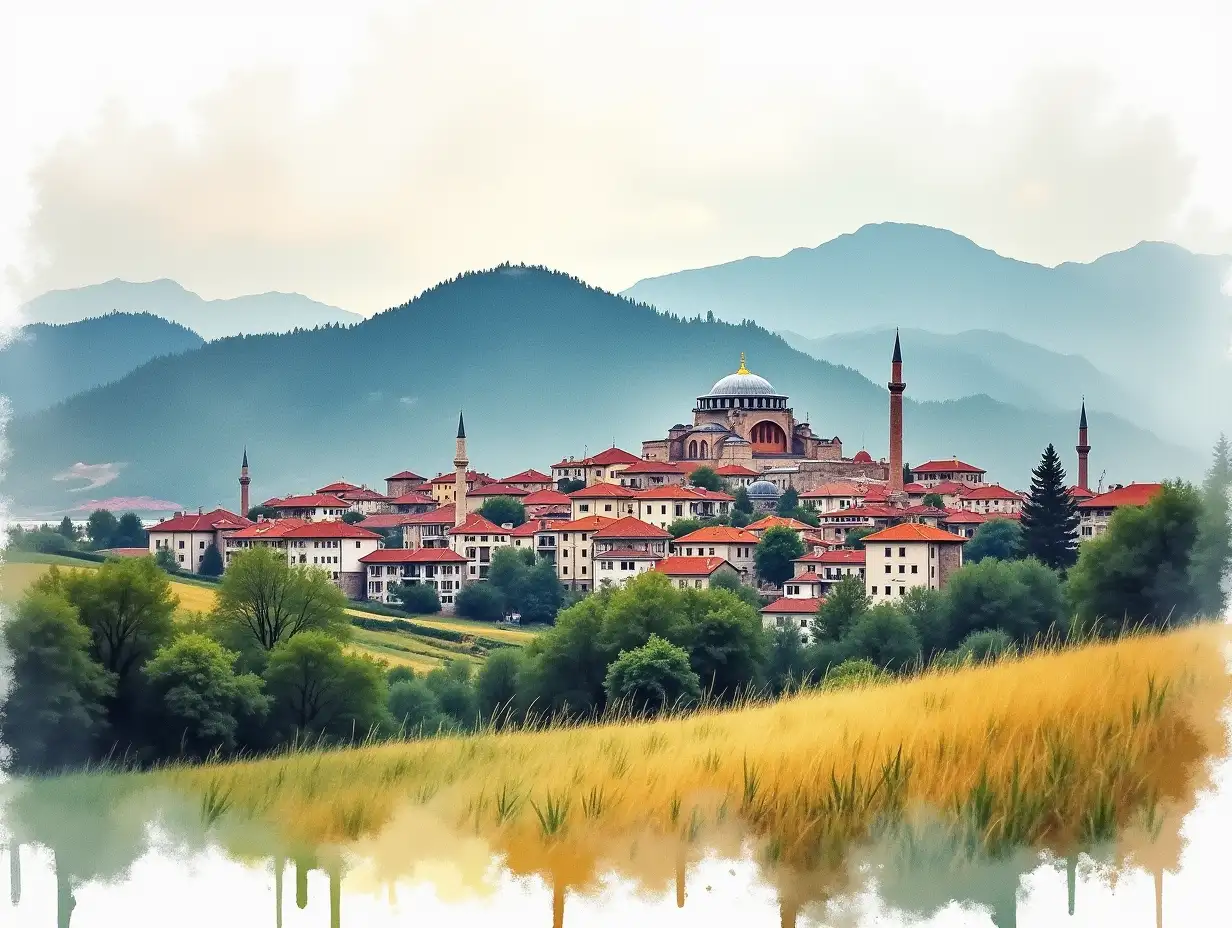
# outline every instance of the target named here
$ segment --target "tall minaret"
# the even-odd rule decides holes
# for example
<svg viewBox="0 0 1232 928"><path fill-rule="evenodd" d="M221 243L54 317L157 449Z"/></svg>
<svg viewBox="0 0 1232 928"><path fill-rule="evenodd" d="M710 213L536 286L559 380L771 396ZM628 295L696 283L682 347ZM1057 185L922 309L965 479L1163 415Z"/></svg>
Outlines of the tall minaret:
<svg viewBox="0 0 1232 928"><path fill-rule="evenodd" d="M888 385L890 396L889 425L889 466L888 499L891 504L900 504L906 501L903 479L903 414L902 399L906 386L902 379L902 359L899 335L897 331L893 350L891 379Z"/></svg>
<svg viewBox="0 0 1232 928"><path fill-rule="evenodd" d="M466 490L468 462L466 447L466 437L462 412L460 410L454 461L455 469L455 526L463 522L467 514L467 495Z"/></svg>
<svg viewBox="0 0 1232 928"><path fill-rule="evenodd" d="M1076 449L1078 457L1078 487L1089 492L1088 479L1088 456L1091 449L1088 440L1088 426L1085 405L1085 398L1083 398Z"/></svg>
<svg viewBox="0 0 1232 928"><path fill-rule="evenodd" d="M245 448L243 454L241 469L239 480L240 488L240 510L239 515L246 517L249 510L249 486L250 482L249 467Z"/></svg>

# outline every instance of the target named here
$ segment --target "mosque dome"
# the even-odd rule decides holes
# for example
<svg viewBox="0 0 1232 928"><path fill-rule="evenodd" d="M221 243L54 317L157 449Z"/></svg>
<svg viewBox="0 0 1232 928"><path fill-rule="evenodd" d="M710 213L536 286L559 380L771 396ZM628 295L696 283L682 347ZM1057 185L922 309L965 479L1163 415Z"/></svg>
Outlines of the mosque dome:
<svg viewBox="0 0 1232 928"><path fill-rule="evenodd" d="M743 353L740 366L737 372L727 375L715 383L707 396L712 397L751 396L778 396L773 386L765 379L751 372L746 368Z"/></svg>
<svg viewBox="0 0 1232 928"><path fill-rule="evenodd" d="M865 450L861 450L852 459L854 463L867 464L873 463L873 457Z"/></svg>
<svg viewBox="0 0 1232 928"><path fill-rule="evenodd" d="M757 480L747 486L746 491L750 499L770 500L772 499L777 500L781 495L781 490L772 482L765 480Z"/></svg>

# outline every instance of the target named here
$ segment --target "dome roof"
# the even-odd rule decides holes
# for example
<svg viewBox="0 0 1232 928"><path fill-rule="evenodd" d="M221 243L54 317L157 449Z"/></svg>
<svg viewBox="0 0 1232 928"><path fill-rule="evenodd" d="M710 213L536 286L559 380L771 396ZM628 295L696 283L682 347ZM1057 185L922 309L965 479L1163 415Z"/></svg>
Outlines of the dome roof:
<svg viewBox="0 0 1232 928"><path fill-rule="evenodd" d="M781 491L776 485L769 481L765 480L759 480L753 482L747 486L746 491L750 498L755 498L768 499L772 498L776 499L781 495Z"/></svg>
<svg viewBox="0 0 1232 928"><path fill-rule="evenodd" d="M729 429L720 424L711 422L703 424L693 429L692 432L719 432L726 433L730 431Z"/></svg>
<svg viewBox="0 0 1232 928"><path fill-rule="evenodd" d="M728 375L722 378L713 385L708 396L777 396L775 389L767 380L749 371L745 365L745 360L742 353L740 367L737 372Z"/></svg>
<svg viewBox="0 0 1232 928"><path fill-rule="evenodd" d="M865 464L873 463L873 458L866 450L862 450L853 457L853 462Z"/></svg>

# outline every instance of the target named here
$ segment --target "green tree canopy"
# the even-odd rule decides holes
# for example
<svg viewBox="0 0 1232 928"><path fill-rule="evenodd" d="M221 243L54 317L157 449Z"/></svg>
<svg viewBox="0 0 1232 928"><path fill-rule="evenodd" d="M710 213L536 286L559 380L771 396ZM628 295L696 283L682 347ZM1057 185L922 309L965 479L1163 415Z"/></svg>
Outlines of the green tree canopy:
<svg viewBox="0 0 1232 928"><path fill-rule="evenodd" d="M746 486L742 485L735 490L734 497L733 510L746 515L750 515L754 512L754 508L748 495Z"/></svg>
<svg viewBox="0 0 1232 928"><path fill-rule="evenodd" d="M909 619L892 604L882 603L871 607L856 619L841 640L851 658L868 660L878 667L893 670L900 670L920 657L920 641Z"/></svg>
<svg viewBox="0 0 1232 928"><path fill-rule="evenodd" d="M455 597L455 611L459 616L480 621L493 622L501 620L505 614L504 598L500 590L486 581L467 583Z"/></svg>
<svg viewBox="0 0 1232 928"><path fill-rule="evenodd" d="M516 607L523 623L540 623L545 624L554 622L565 600L565 590L557 576L555 565L546 558L539 558L526 574L522 584Z"/></svg>
<svg viewBox="0 0 1232 928"><path fill-rule="evenodd" d="M519 711L545 716L560 712L582 715L590 714L602 708L605 699L604 682L610 652L600 642L608 602L616 591L599 590L559 613L554 629L537 636L526 648L525 682L520 686L522 702Z"/></svg>
<svg viewBox="0 0 1232 928"><path fill-rule="evenodd" d="M465 730L474 730L479 720L479 706L476 692L470 677L470 664L460 660L455 660L430 672L424 680L434 694L441 711L450 721L453 727Z"/></svg>
<svg viewBox="0 0 1232 928"><path fill-rule="evenodd" d="M690 666L689 657L685 650L655 635L651 635L646 644L632 650L622 651L607 669L604 685L609 703L619 703L636 713L661 711L670 708L685 707L697 701L701 692L697 673Z"/></svg>
<svg viewBox="0 0 1232 928"><path fill-rule="evenodd" d="M519 693L519 676L524 666L524 656L521 650L516 648L501 648L489 654L476 676L475 687L479 713L482 721L502 724L517 718L517 701Z"/></svg>
<svg viewBox="0 0 1232 928"><path fill-rule="evenodd" d="M78 538L78 531L71 520L68 516L64 516L56 530L65 540L71 543L75 543Z"/></svg>
<svg viewBox="0 0 1232 928"><path fill-rule="evenodd" d="M780 627L774 629L771 633L765 673L767 678L767 684L773 694L780 695L802 685L808 672L808 664L804 645L796 628L792 627Z"/></svg>
<svg viewBox="0 0 1232 928"><path fill-rule="evenodd" d="M361 741L375 728L387 721L387 689L381 666L368 659L346 654L337 638L321 630L309 629L279 641L271 651L264 675L266 690L271 699L271 722L286 736L305 738L320 737L332 741Z"/></svg>
<svg viewBox="0 0 1232 928"><path fill-rule="evenodd" d="M951 646L950 619L946 595L943 591L921 587L913 587L895 605L911 624L920 642L921 653L926 662Z"/></svg>
<svg viewBox="0 0 1232 928"><path fill-rule="evenodd" d="M258 547L235 552L219 586L215 615L245 648L268 652L279 644L307 631L320 631L342 639L350 634L350 625L345 612L348 604L345 596L323 570L289 565L284 552L273 548Z"/></svg>
<svg viewBox="0 0 1232 928"><path fill-rule="evenodd" d="M1001 518L993 518L979 526L974 535L963 548L963 563L976 563L987 558L994 558L1005 561L1017 559L1022 556L1023 534L1021 526L1013 520Z"/></svg>
<svg viewBox="0 0 1232 928"><path fill-rule="evenodd" d="M863 578L853 574L844 577L831 587L820 607L814 622L815 635L822 640L837 641L843 638L854 623L869 607L870 603Z"/></svg>
<svg viewBox="0 0 1232 928"><path fill-rule="evenodd" d="M405 611L412 614L435 614L440 612L441 608L439 597L434 587L429 584L419 583L402 583L394 585L390 592L400 603Z"/></svg>
<svg viewBox="0 0 1232 928"><path fill-rule="evenodd" d="M179 566L175 555L171 549L166 547L157 548L154 559L156 565L162 570L169 574L176 575L179 571Z"/></svg>
<svg viewBox="0 0 1232 928"><path fill-rule="evenodd" d="M515 611L522 596L527 576L535 561L535 553L528 548L518 548L508 546L494 550L486 582L501 595L504 612Z"/></svg>
<svg viewBox="0 0 1232 928"><path fill-rule="evenodd" d="M143 668L147 681L150 704L148 735L154 739L163 756L181 756L201 760L217 750L228 754L236 748L241 722L264 719L269 707L269 699L262 692L262 680L254 674L236 674L235 666L238 655L199 632L182 635L160 649Z"/></svg>
<svg viewBox="0 0 1232 928"><path fill-rule="evenodd" d="M879 530L874 526L858 526L847 531L845 537L844 546L852 549L859 550L864 548L864 538L873 533Z"/></svg>
<svg viewBox="0 0 1232 928"><path fill-rule="evenodd" d="M1227 604L1227 579L1232 568L1232 525L1229 513L1229 493L1232 488L1232 464L1228 439L1222 434L1214 450L1212 465L1206 476L1202 489L1202 510L1191 560L1190 573L1198 603L1197 608L1200 614L1213 617L1222 616Z"/></svg>
<svg viewBox="0 0 1232 928"><path fill-rule="evenodd" d="M363 522L365 518L365 514L355 511L350 510L342 514L341 518L343 522L354 525Z"/></svg>
<svg viewBox="0 0 1232 928"><path fill-rule="evenodd" d="M731 592L689 590L684 592L685 610L693 616L687 632L687 650L690 665L699 678L702 689L718 699L731 699L741 692L750 692L758 683L769 644L758 610Z"/></svg>
<svg viewBox="0 0 1232 928"><path fill-rule="evenodd" d="M275 519L279 517L279 510L269 506L260 505L251 507L246 514L247 519L255 522L261 519Z"/></svg>
<svg viewBox="0 0 1232 928"><path fill-rule="evenodd" d="M450 726L450 722L441 711L434 693L425 681L420 679L397 681L390 686L388 698L388 709L394 725L403 728L408 735L428 735Z"/></svg>
<svg viewBox="0 0 1232 928"><path fill-rule="evenodd" d="M515 527L522 525L526 520L525 506L513 496L497 496L488 498L479 510L481 515L498 526L511 525Z"/></svg>
<svg viewBox="0 0 1232 928"><path fill-rule="evenodd" d="M93 547L98 548L111 547L113 538L118 528L118 521L114 514L108 510L100 509L92 512L87 521L86 533Z"/></svg>
<svg viewBox="0 0 1232 928"><path fill-rule="evenodd" d="M726 590L732 593L755 610L759 610L763 601L756 590L742 581L739 574L735 570L724 567L719 569L711 576L710 587L711 591L720 590Z"/></svg>
<svg viewBox="0 0 1232 928"><path fill-rule="evenodd" d="M933 492L925 493L922 499L922 504L925 506L941 509L945 508L944 498L940 494Z"/></svg>
<svg viewBox="0 0 1232 928"><path fill-rule="evenodd" d="M578 479L562 478L557 481L557 491L566 494L571 493L584 488L586 484L584 479Z"/></svg>
<svg viewBox="0 0 1232 928"><path fill-rule="evenodd" d="M116 528L108 542L108 547L134 547L145 548L148 544L148 535L138 516L132 512L121 515L117 523Z"/></svg>
<svg viewBox="0 0 1232 928"><path fill-rule="evenodd" d="M0 709L0 738L10 751L9 768L18 772L44 771L83 764L94 754L107 729L105 707L114 690L115 678L90 657L91 637L72 606L62 594L33 589L18 603L11 618L2 625L3 638L12 662L8 695Z"/></svg>
<svg viewBox="0 0 1232 928"><path fill-rule="evenodd" d="M1201 598L1190 577L1191 558L1198 535L1202 506L1198 492L1190 484L1169 483L1144 507L1124 506L1115 511L1104 534L1083 543L1077 564L1069 573L1067 594L1080 625L1087 630L1098 624L1111 633L1127 624L1157 627L1191 618L1201 609Z"/></svg>
<svg viewBox="0 0 1232 928"><path fill-rule="evenodd" d="M218 577L223 573L224 565L216 544L212 542L204 549L198 568L198 573L203 576L210 577Z"/></svg>
<svg viewBox="0 0 1232 928"><path fill-rule="evenodd" d="M1040 463L1033 471L1030 491L1022 511L1022 556L1035 558L1052 569L1064 571L1076 562L1079 517L1076 501L1068 491L1065 474L1054 446L1050 443L1043 453Z"/></svg>
<svg viewBox="0 0 1232 928"><path fill-rule="evenodd" d="M1056 573L1033 559L1011 562L987 559L976 564L966 565L951 576L945 591L949 604L949 621L951 641L961 639L971 632L993 629L1000 629L1017 642L1025 643L1052 627L1063 627L1066 623L1066 608L1060 581Z"/></svg>
<svg viewBox="0 0 1232 928"><path fill-rule="evenodd" d="M961 661L968 660L978 663L993 660L1014 648L1014 640L1002 630L980 630L972 633L962 640L956 651L957 658Z"/></svg>
<svg viewBox="0 0 1232 928"><path fill-rule="evenodd" d="M703 526L701 520L693 517L688 517L684 518L678 518L668 525L667 530L674 539L679 538L698 530Z"/></svg>
<svg viewBox="0 0 1232 928"><path fill-rule="evenodd" d="M716 492L725 491L726 487L722 478L710 466L702 465L689 472L688 481L694 486L704 488Z"/></svg>
<svg viewBox="0 0 1232 928"><path fill-rule="evenodd" d="M776 513L786 518L793 518L800 507L799 500L799 494L793 487L787 487L780 496L776 504Z"/></svg>
<svg viewBox="0 0 1232 928"><path fill-rule="evenodd" d="M754 553L754 561L758 575L764 582L776 586L780 586L794 575L794 560L804 555L805 547L800 537L795 531L785 526L772 526L763 533Z"/></svg>

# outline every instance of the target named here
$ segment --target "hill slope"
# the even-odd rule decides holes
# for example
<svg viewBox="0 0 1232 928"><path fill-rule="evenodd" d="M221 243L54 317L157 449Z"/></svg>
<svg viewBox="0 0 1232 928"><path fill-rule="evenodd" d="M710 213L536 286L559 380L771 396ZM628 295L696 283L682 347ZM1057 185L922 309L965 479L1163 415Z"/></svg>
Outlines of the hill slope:
<svg viewBox="0 0 1232 928"><path fill-rule="evenodd" d="M75 465L118 473L102 492L114 495L152 495L201 505L234 504L240 450L248 448L254 500L313 488L338 477L371 484L404 467L429 475L450 468L458 408L466 411L472 463L500 475L617 443L637 451L643 438L662 437L673 423L689 418L695 397L736 367L740 352L747 352L750 365L788 395L801 418L809 412L815 432L843 437L851 454L866 442L872 454L886 454L887 394L852 370L807 357L759 326L679 320L553 272L517 266L461 276L356 326L219 340L181 357L156 359L117 382L11 424L8 492L20 506L59 508L79 494L79 482L54 478ZM989 468L994 478L1022 486L1045 444L1071 445L1077 413L1022 411L981 396L950 403L906 403L908 461L958 453ZM1124 480L1198 471L1202 458L1109 415L1092 416L1093 464Z"/></svg>
<svg viewBox="0 0 1232 928"><path fill-rule="evenodd" d="M149 314L111 313L104 316L62 325L33 324L24 327L11 342L0 351L0 394L8 397L14 413L21 414L46 408L72 395L118 379L153 358L185 352L201 346L204 342L199 335L180 325Z"/></svg>
<svg viewBox="0 0 1232 928"><path fill-rule="evenodd" d="M867 226L813 248L798 248L778 258L754 257L641 281L624 292L630 297L687 316L710 311L727 320L752 318L771 329L787 329L811 337L883 327L914 326L943 334L988 328L1062 354L1079 354L1118 380L1150 383L1152 390L1145 400L1155 421L1168 418L1188 441L1205 444L1221 429L1232 431L1232 409L1204 398L1232 393L1232 298L1220 292L1232 268L1232 257L1196 255L1174 245L1147 242L1087 264L1069 263L1050 268L1005 258L949 231L920 226L885 223Z"/></svg>
<svg viewBox="0 0 1232 928"><path fill-rule="evenodd" d="M68 323L112 312L147 312L190 328L208 340L234 335L282 332L331 324L349 325L363 318L356 314L312 300L299 294L274 292L219 300L206 300L169 279L137 283L116 279L107 282L74 289L51 291L33 299L22 307L23 318L31 322Z"/></svg>

